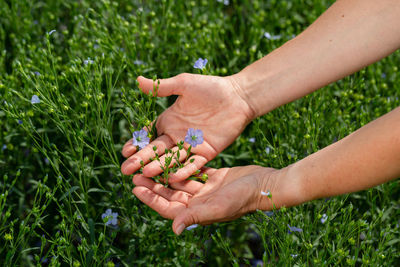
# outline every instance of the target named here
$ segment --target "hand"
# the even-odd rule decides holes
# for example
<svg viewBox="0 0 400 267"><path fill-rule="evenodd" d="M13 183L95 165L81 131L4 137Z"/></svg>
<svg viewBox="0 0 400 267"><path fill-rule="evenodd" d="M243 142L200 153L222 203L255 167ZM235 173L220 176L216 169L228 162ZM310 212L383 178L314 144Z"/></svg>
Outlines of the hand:
<svg viewBox="0 0 400 267"><path fill-rule="evenodd" d="M165 218L174 220L173 227L174 232L178 235L187 227L193 224L210 224L216 222L227 221L235 219L257 209L266 210L271 210L273 207L271 200L275 201L274 196L276 193L278 202L281 196L286 195L281 190L280 181L285 181L280 176L281 170L256 166L241 167L218 169L203 169L209 177L205 184L191 180L184 181L170 184L171 188L167 188L140 174L133 176L133 182L136 186L132 191L138 198ZM272 199L260 193L262 190L271 192ZM295 186L289 188L297 190Z"/></svg>
<svg viewBox="0 0 400 267"><path fill-rule="evenodd" d="M253 113L250 107L243 99L241 90L236 84L232 77L223 77L189 74L185 73L168 79L161 79L158 90L158 96L163 97L173 95L179 95L175 103L160 115L156 123L157 132L159 136L146 147L137 152L130 139L125 145L121 154L128 158L122 165L121 169L124 174L129 175L140 169L142 160L145 165L143 175L149 177L153 177L161 173L160 163L156 161L150 163L150 159L155 156L153 146L157 147L158 155L163 155L166 148L178 151L177 142L184 140L188 128L201 129L204 135L204 143L193 148L194 155L185 163L185 167L170 175L169 182L177 182L186 179L227 147L238 137L245 127L253 118ZM153 90L154 81L140 76L138 78L139 86L146 94ZM186 150L182 150L180 154L180 162L186 159ZM163 165L165 159L165 155L160 158ZM190 146L185 142L185 149ZM193 158L193 163L188 162Z"/></svg>

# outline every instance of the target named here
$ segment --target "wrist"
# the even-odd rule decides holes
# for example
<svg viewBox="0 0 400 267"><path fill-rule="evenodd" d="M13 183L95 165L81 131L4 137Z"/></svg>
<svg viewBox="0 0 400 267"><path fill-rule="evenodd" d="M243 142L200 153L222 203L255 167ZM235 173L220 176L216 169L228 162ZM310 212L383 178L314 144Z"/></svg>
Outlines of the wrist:
<svg viewBox="0 0 400 267"><path fill-rule="evenodd" d="M269 195L265 195L259 191L259 196L257 208L261 210L273 210L274 208L278 209L284 206L287 207L298 205L305 202L307 199L305 190L303 190L302 179L301 175L297 171L293 164L281 169L277 170L270 171L270 168L265 168L266 170L264 174L261 178L260 185L261 190Z"/></svg>
<svg viewBox="0 0 400 267"><path fill-rule="evenodd" d="M249 120L251 121L259 116L255 106L250 96L246 90L245 84L243 80L238 73L230 76L225 77L231 84L233 89L235 92L246 105L248 109L249 116Z"/></svg>
<svg viewBox="0 0 400 267"><path fill-rule="evenodd" d="M271 56L267 56L248 66L239 72L229 77L235 83L239 93L244 100L246 102L253 112L253 119L263 115L282 105L294 100L287 91L294 88L292 80L288 74L287 66L283 64L275 64L273 59L271 61Z"/></svg>

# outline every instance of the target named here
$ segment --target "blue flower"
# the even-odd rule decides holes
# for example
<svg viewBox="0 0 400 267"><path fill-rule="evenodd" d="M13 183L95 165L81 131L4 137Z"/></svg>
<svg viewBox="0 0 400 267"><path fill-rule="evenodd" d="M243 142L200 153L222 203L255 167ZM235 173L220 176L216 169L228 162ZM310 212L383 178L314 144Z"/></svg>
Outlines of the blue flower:
<svg viewBox="0 0 400 267"><path fill-rule="evenodd" d="M22 124L23 123L22 120L18 120L18 124Z"/></svg>
<svg viewBox="0 0 400 267"><path fill-rule="evenodd" d="M136 60L132 62L136 65L144 65L144 62L140 60Z"/></svg>
<svg viewBox="0 0 400 267"><path fill-rule="evenodd" d="M40 76L41 75L40 72L36 71L34 73L36 76Z"/></svg>
<svg viewBox="0 0 400 267"><path fill-rule="evenodd" d="M263 260L259 259L252 259L250 260L251 262L251 266L256 267L260 266L262 267L263 265Z"/></svg>
<svg viewBox="0 0 400 267"><path fill-rule="evenodd" d="M200 58L195 62L193 67L199 69L203 69L206 65L208 61L209 60L205 59Z"/></svg>
<svg viewBox="0 0 400 267"><path fill-rule="evenodd" d="M287 225L289 229L288 232L290 234L294 232L301 232L304 231L300 228L294 227L296 226L290 226L288 223Z"/></svg>
<svg viewBox="0 0 400 267"><path fill-rule="evenodd" d="M256 139L253 137L252 137L248 139L250 141L248 142L255 143Z"/></svg>
<svg viewBox="0 0 400 267"><path fill-rule="evenodd" d="M291 257L294 258L298 257L298 254L290 254Z"/></svg>
<svg viewBox="0 0 400 267"><path fill-rule="evenodd" d="M85 60L84 61L84 65L92 64L95 62L89 57Z"/></svg>
<svg viewBox="0 0 400 267"><path fill-rule="evenodd" d="M110 225L115 226L117 225L117 220L118 214L117 212L113 213L112 210L113 209L107 209L105 213L102 214L102 216L103 222L106 218L105 224L106 226Z"/></svg>
<svg viewBox="0 0 400 267"><path fill-rule="evenodd" d="M272 217L274 214L274 212L272 211L266 211L263 213L269 217Z"/></svg>
<svg viewBox="0 0 400 267"><path fill-rule="evenodd" d="M187 132L187 134L185 138L185 142L186 142L192 146L192 147L196 147L198 145L202 144L204 140L203 137L203 132L199 129L196 130L192 128L189 128Z"/></svg>
<svg viewBox="0 0 400 267"><path fill-rule="evenodd" d="M55 30L50 30L52 31L48 32L49 36L53 34L53 33L57 31Z"/></svg>
<svg viewBox="0 0 400 267"><path fill-rule="evenodd" d="M187 230L191 230L199 226L197 225L199 224L194 224L189 226L185 229Z"/></svg>
<svg viewBox="0 0 400 267"><path fill-rule="evenodd" d="M281 38L281 35L272 35L268 32L265 32L264 35L265 38L269 40L277 40Z"/></svg>
<svg viewBox="0 0 400 267"><path fill-rule="evenodd" d="M266 154L269 154L271 152L271 148L267 146L265 149Z"/></svg>
<svg viewBox="0 0 400 267"><path fill-rule="evenodd" d="M218 0L216 1L222 3L226 6L230 5L229 4L229 0Z"/></svg>
<svg viewBox="0 0 400 267"><path fill-rule="evenodd" d="M31 99L31 104L36 104L40 103L40 100L38 96L37 95L33 95Z"/></svg>
<svg viewBox="0 0 400 267"><path fill-rule="evenodd" d="M321 223L325 223L328 218L329 217L325 214L323 214L321 220L320 218Z"/></svg>
<svg viewBox="0 0 400 267"><path fill-rule="evenodd" d="M7 150L7 145L5 144L3 144L2 149L3 152L6 148Z"/></svg>
<svg viewBox="0 0 400 267"><path fill-rule="evenodd" d="M148 132L143 129L139 131L135 131L133 134L133 145L135 146L139 146L140 149L142 149L147 145L149 144L150 139L148 136Z"/></svg>

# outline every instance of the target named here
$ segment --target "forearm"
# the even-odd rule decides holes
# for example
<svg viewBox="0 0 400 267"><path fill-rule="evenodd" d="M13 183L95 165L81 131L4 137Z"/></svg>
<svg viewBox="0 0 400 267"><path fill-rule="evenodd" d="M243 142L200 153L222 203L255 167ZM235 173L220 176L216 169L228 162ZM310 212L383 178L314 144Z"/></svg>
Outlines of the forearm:
<svg viewBox="0 0 400 267"><path fill-rule="evenodd" d="M285 174L280 181L277 181L278 192L282 192L286 199L280 198L277 199L279 206L290 206L295 205L318 198L328 197L358 191L372 187L400 177L400 107L368 124L341 140L305 158L286 168ZM293 185L297 186L297 190L293 188Z"/></svg>
<svg viewBox="0 0 400 267"><path fill-rule="evenodd" d="M262 115L282 105L299 98L348 75L390 54L400 47L400 0L342 0L336 2L307 29L301 34L261 59L250 65L237 74L232 76L232 80L239 89L243 97L253 111L255 117Z"/></svg>

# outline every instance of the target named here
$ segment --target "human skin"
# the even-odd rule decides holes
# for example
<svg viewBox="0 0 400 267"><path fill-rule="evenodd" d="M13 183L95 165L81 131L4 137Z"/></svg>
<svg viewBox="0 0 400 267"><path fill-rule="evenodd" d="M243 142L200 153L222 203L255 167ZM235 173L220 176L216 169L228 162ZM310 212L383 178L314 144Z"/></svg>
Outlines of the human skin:
<svg viewBox="0 0 400 267"><path fill-rule="evenodd" d="M312 92L330 83L346 76L390 54L399 47L400 39L400 3L395 0L376 1L372 0L342 0L336 2L307 29L298 36L235 75L224 77L197 75L184 73L168 79L161 79L158 91L159 96L179 95L177 101L160 116L156 124L159 137L147 147L138 152L130 139L125 145L121 154L128 158L121 166L122 172L128 176L141 168L140 161L144 162L143 174L149 178L161 173L160 163L148 160L154 157L153 146L157 146L159 156L164 153L165 148L177 149L176 143L184 139L188 128L201 129L204 133L205 143L192 150L195 154L193 163L186 162L186 167L171 175L170 183L184 180L211 160L233 142L251 120L276 108ZM153 80L139 77L139 86L146 94L153 89ZM186 151L181 150L181 160L186 159ZM160 162L164 162L163 156Z"/></svg>
<svg viewBox="0 0 400 267"><path fill-rule="evenodd" d="M205 145L196 147L195 153L205 158L195 166L199 168L230 144L239 134L235 129L243 129L251 119L264 114L282 105L299 98L348 75L390 54L400 47L400 2L396 0L340 0L334 4L304 32L263 58L250 65L237 74L224 78L186 75L160 81L160 93L164 95L179 94L182 99L189 99L196 88L213 81L214 87L204 88L201 94L209 92L214 94L204 99L192 99L198 101L195 109L187 102L183 101L167 110L163 119L173 126L164 124L162 120L156 124L162 139L183 140L186 128L199 128L204 130ZM398 108L341 140L281 170L272 171L268 169L254 171L250 169L259 167L247 167L243 175L238 177L231 171L216 171L210 175L210 181L223 178L226 184L216 186L212 189L193 191L181 211L168 213L166 217L174 220L173 229L178 235L183 227L195 223L209 223L231 219L258 208L264 210L271 209L271 204L264 200L260 206L255 205L261 201L255 199L254 194L260 198L260 190L271 190L272 200L277 207L296 205L317 198L357 191L377 185L400 176L400 128L399 124L400 112ZM133 191L136 196L155 210L160 212L160 204L165 208L172 207L158 190L141 183L144 177L160 172L159 167L150 162L143 170L143 175L135 176L133 182L137 185ZM245 110L241 119L234 118L235 130L223 120L230 120L229 107L237 107L241 102ZM225 105L219 105L210 114L215 113L216 117L200 116L214 96ZM180 194L187 189L186 182L171 183L173 194ZM140 156L128 142L123 149L124 156L132 158ZM242 180L251 190L238 193L233 185ZM152 88L152 81L139 77L139 82L145 92ZM122 171L127 174L133 173L132 161L128 159L122 166ZM234 203L220 201L220 208L211 208L217 204L215 195L229 197ZM196 168L192 165L190 171L183 171L175 176L173 181L179 181ZM220 88L225 85L224 94L235 96L228 100L217 97ZM204 216L191 213L195 208L208 210ZM208 191L209 200L198 202L197 193L204 199ZM186 120L181 118L189 109L191 113ZM189 83L194 89L180 91ZM214 149L212 155L206 154L212 149L207 149L208 144ZM221 119L209 124L210 118ZM221 218L218 211L227 210ZM202 84L190 83L195 78ZM289 187L296 192L287 193ZM173 141L165 145L172 147ZM165 91L161 86L167 84ZM235 134L229 134L231 128ZM202 188L210 187L207 183ZM222 110L226 110L225 116Z"/></svg>
<svg viewBox="0 0 400 267"><path fill-rule="evenodd" d="M396 178L400 176L400 107L361 128L348 136L329 146L287 167L279 170L257 166L250 166L218 169L208 169L204 172L210 176L205 184L190 180L171 184L169 189L140 174L133 176L133 182L136 186L132 191L139 199L164 217L173 220L173 229L176 234L180 234L186 227L195 224L208 224L235 219L247 213L257 210L271 210L275 208L294 206L311 200L353 192L369 188ZM261 191L270 192L271 198L261 194Z"/></svg>
<svg viewBox="0 0 400 267"><path fill-rule="evenodd" d="M137 152L136 147L132 145L132 139L127 142L122 151L123 156L128 158L121 166L122 172L127 175L132 174L141 168L141 160L146 164L143 170L143 174L148 177L156 176L162 172L159 161L152 162L148 159L155 157L153 146L157 147L158 154L163 155L160 159L163 166L165 161L164 148L178 150L176 144L185 138L188 128L202 129L204 138L204 142L191 150L195 155L189 158L185 166L176 173L170 175L169 179L170 183L184 180L207 163L236 139L253 117L250 107L240 96L230 79L220 77L189 74L182 74L172 78L159 80L158 96L179 95L175 103L160 115L156 122L156 126L159 137L154 140L145 148ZM139 87L146 93L153 89L153 81L139 76ZM181 160L185 159L187 154L184 148L180 153ZM185 148L188 149L188 144L184 143ZM193 157L194 163L189 162Z"/></svg>

